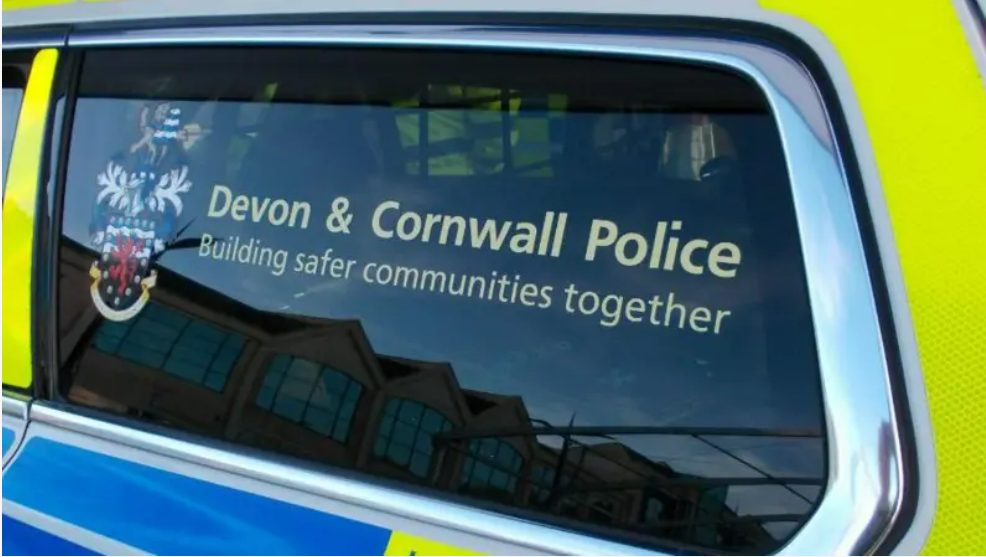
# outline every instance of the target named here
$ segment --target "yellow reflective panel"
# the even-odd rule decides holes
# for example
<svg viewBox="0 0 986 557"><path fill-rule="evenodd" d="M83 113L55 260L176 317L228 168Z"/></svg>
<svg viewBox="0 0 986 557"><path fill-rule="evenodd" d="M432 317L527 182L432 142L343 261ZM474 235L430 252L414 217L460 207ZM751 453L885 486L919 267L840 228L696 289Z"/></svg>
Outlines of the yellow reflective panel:
<svg viewBox="0 0 986 557"><path fill-rule="evenodd" d="M68 4L80 1L85 2L102 2L123 1L121 0L4 0L2 7L4 11L20 9L43 7L58 5Z"/></svg>
<svg viewBox="0 0 986 557"><path fill-rule="evenodd" d="M478 556L483 554L433 541L401 532L393 532L384 555L389 556Z"/></svg>
<svg viewBox="0 0 986 557"><path fill-rule="evenodd" d="M24 96L8 167L7 187L3 208L2 292L4 303L2 315L3 336L2 367L4 385L22 388L30 387L32 379L31 313L31 282L34 247L35 212L39 187L42 157L51 90L58 59L58 50L47 49L39 52L34 60Z"/></svg>
<svg viewBox="0 0 986 557"><path fill-rule="evenodd" d="M951 1L901 3L889 0L761 0L762 6L797 16L819 27L838 50L852 80L874 148L896 238L915 326L932 416L939 476L939 501L932 534L924 552L929 555L979 555L986 550L982 505L986 497L986 481L982 480L981 465L986 459L986 262L986 233L982 227L986 212L986 175L983 171L986 124L986 95L969 45Z"/></svg>
<svg viewBox="0 0 986 557"><path fill-rule="evenodd" d="M32 8L71 3L75 0L3 0L2 7L4 11L19 9Z"/></svg>

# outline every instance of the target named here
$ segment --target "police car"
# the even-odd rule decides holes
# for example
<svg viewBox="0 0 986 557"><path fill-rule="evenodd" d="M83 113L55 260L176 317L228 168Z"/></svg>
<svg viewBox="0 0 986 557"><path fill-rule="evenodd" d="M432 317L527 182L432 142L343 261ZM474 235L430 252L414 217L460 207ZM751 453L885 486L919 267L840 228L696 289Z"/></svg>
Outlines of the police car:
<svg viewBox="0 0 986 557"><path fill-rule="evenodd" d="M984 550L980 464L986 456L986 316L983 152L986 147L986 22L981 1L705 0L566 2L555 0L365 1L13 0L3 6L3 549L5 554L632 555L981 554Z"/></svg>

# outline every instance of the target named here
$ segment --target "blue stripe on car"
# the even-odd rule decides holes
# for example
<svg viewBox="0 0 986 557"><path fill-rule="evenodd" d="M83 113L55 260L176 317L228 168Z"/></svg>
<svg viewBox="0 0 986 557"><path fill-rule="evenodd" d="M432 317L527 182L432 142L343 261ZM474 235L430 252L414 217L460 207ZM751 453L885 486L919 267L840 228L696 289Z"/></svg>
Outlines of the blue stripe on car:
<svg viewBox="0 0 986 557"><path fill-rule="evenodd" d="M155 554L189 555L228 554L253 555L383 555L391 534L390 530L220 485L188 477L42 438L29 438L17 459L5 472L3 495L5 499L127 545Z"/></svg>
<svg viewBox="0 0 986 557"><path fill-rule="evenodd" d="M4 427L2 433L2 446L3 456L7 455L8 451L13 445L16 439L16 432L12 429Z"/></svg>
<svg viewBox="0 0 986 557"><path fill-rule="evenodd" d="M30 525L3 514L2 521L3 538L2 545L3 555L43 555L90 556L99 554Z"/></svg>

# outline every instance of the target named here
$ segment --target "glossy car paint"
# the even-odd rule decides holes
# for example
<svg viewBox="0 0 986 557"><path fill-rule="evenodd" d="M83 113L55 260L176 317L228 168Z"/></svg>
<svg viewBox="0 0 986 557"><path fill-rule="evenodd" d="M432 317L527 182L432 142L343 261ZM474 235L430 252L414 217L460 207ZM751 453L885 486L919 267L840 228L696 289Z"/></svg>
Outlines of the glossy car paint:
<svg viewBox="0 0 986 557"><path fill-rule="evenodd" d="M3 280L3 297L6 301L3 320L3 385L23 389L30 388L32 381L32 285L31 280L35 241L35 214L41 177L44 140L49 113L50 94L58 60L58 50L44 49L38 53L34 61L23 100L10 160L3 209L3 228L4 246L2 258Z"/></svg>
<svg viewBox="0 0 986 557"><path fill-rule="evenodd" d="M697 2L692 10L677 4L647 9L715 14L739 14L794 30L822 55L837 85L865 182L869 207L880 242L880 257L894 304L894 319L908 384L908 396L919 443L918 457L922 480L917 519L906 542L920 549L934 521L934 529L925 551L929 554L966 553L983 548L976 519L979 503L986 494L986 484L972 480L986 451L982 398L986 388L986 336L976 315L986 314L986 296L978 286L986 279L986 262L968 255L983 252L986 235L978 233L977 218L986 212L986 200L974 162L981 155L983 140L976 130L986 129L986 97L971 48L963 33L962 14L948 2L925 3L901 9L899 3L877 2L764 0L759 7L747 1L728 8ZM4 341L11 329L29 330L24 321L4 314ZM149 14L185 3L147 1ZM925 425L925 388L930 402L935 437ZM611 12L632 11L616 2L594 10ZM539 6L517 4L514 9L536 11ZM562 10L561 5L546 1L547 11ZM917 132L929 140L904 141ZM35 13L40 18L56 13L46 8ZM884 33L872 33L873 22L879 22ZM29 371L29 352L21 362ZM3 231L9 231L6 206ZM510 10L509 1L496 9ZM4 384L16 385L5 374Z"/></svg>

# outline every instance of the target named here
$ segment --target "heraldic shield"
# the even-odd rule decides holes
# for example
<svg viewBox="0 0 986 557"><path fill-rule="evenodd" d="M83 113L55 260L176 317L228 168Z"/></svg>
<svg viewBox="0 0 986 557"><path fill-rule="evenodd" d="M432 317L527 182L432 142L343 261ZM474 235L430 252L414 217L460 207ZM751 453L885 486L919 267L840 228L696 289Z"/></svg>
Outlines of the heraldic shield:
<svg viewBox="0 0 986 557"><path fill-rule="evenodd" d="M150 289L156 285L156 271L151 269L151 258L156 241L157 222L153 219L113 216L104 231L100 257L93 264L90 274L94 280L91 288L93 300L101 314L114 321L123 321L131 319L141 311L150 297Z"/></svg>
<svg viewBox="0 0 986 557"><path fill-rule="evenodd" d="M165 250L172 238L174 226L183 210L182 194L189 192L192 185L188 178L188 166L177 161L178 157L162 157L162 152L171 147L173 156L179 154L181 137L176 133L163 144L142 140L130 147L128 155L111 160L97 178L98 190L90 231L92 244L98 254L90 269L92 300L99 312L110 321L126 321L138 315L148 302L157 280L155 262ZM163 103L154 112L146 108L142 114L142 131L145 138L155 138L154 127L178 128L180 112ZM158 115L159 122L147 116L154 113Z"/></svg>

